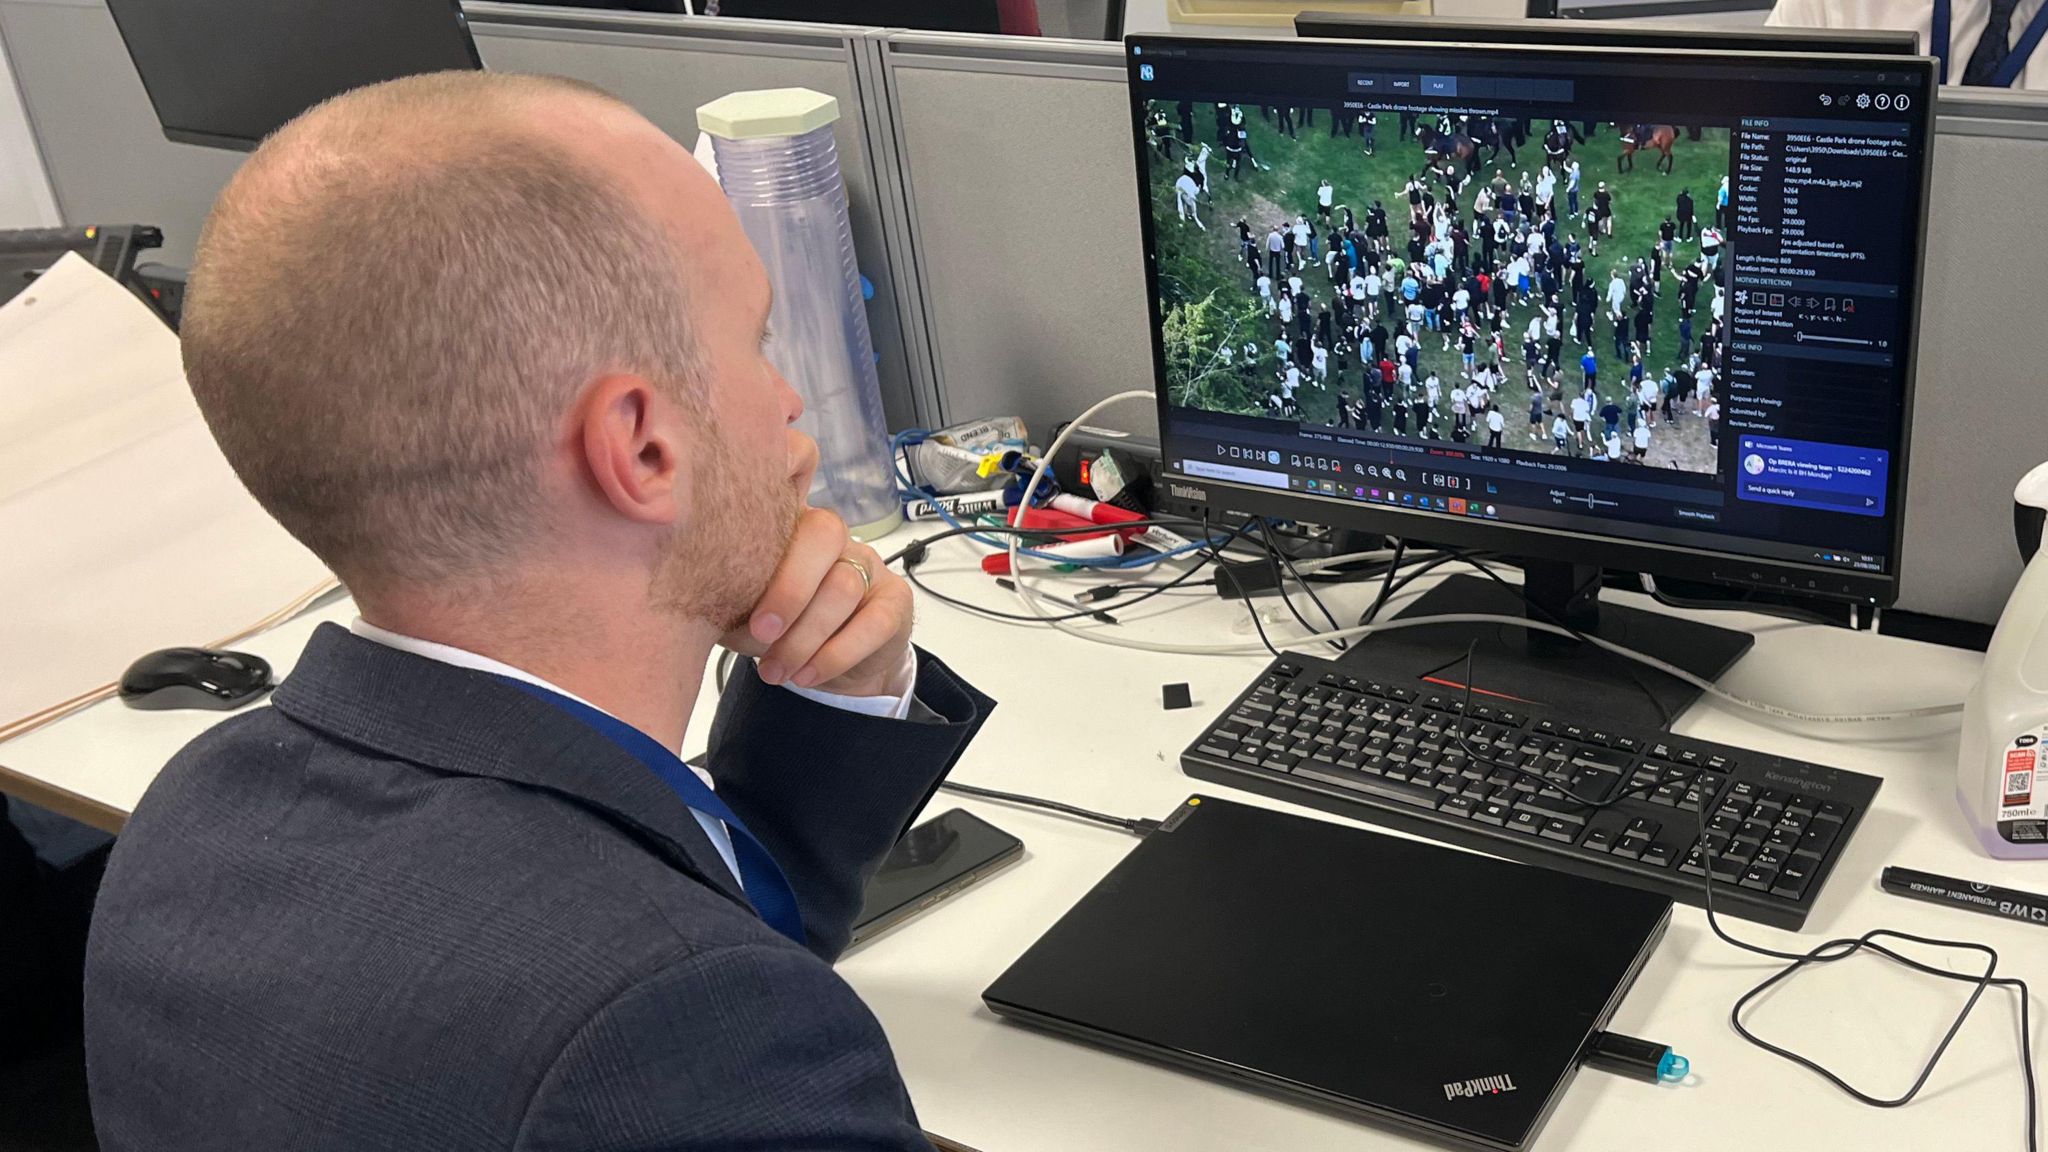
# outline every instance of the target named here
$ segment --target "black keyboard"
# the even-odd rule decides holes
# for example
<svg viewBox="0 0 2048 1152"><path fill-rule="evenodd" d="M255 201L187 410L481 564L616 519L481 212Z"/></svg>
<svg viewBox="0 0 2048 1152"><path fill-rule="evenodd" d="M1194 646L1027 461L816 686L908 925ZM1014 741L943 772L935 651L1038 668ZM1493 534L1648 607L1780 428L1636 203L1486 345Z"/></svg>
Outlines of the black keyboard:
<svg viewBox="0 0 2048 1152"><path fill-rule="evenodd" d="M1181 756L1186 774L1530 863L1643 888L1695 905L1704 904L1703 880L1711 859L1715 910L1784 928L1799 929L1882 781L1876 777L1662 733L1603 729L1555 709L1531 705L1410 681L1370 678L1370 646L1337 663L1291 653L1275 661ZM1709 852L1699 845L1702 811Z"/></svg>

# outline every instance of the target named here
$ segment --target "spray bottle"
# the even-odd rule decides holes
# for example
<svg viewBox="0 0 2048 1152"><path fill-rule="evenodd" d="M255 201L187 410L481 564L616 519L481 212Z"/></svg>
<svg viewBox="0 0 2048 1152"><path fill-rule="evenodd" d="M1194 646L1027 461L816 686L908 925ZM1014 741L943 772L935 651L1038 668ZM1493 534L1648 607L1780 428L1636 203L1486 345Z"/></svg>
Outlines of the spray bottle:
<svg viewBox="0 0 2048 1152"><path fill-rule="evenodd" d="M2048 552L2040 549L2044 519L2048 519L2048 462L2028 472L2015 489L2015 528L2027 565L2002 614L1987 652L1982 675L1965 702L1960 755L1958 799L1966 820L1992 857L2048 860L2048 789L2044 789L2038 770L2048 761Z"/></svg>

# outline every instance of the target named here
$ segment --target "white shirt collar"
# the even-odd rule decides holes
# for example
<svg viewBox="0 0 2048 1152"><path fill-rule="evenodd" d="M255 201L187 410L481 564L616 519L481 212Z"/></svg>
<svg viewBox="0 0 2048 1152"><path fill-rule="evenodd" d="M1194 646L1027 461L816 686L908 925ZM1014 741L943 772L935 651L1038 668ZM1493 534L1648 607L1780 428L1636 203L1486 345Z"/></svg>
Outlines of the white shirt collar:
<svg viewBox="0 0 2048 1152"><path fill-rule="evenodd" d="M566 690L539 677L489 657L453 646L399 634L370 623L358 615L350 624L352 634L385 646L457 667L499 675L551 691L593 708L597 706Z"/></svg>

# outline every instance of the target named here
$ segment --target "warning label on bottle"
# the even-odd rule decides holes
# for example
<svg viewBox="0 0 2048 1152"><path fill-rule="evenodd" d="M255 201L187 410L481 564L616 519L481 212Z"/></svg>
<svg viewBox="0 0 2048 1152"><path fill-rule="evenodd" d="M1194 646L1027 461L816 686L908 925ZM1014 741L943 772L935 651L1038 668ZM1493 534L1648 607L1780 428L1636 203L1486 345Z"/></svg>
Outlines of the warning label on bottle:
<svg viewBox="0 0 2048 1152"><path fill-rule="evenodd" d="M2035 786L2042 757L2048 753L2048 727L2018 734L2005 748L1996 827L2002 838L2011 843L2042 843L2048 837L2048 800Z"/></svg>
<svg viewBox="0 0 2048 1152"><path fill-rule="evenodd" d="M2004 807L2026 806L2031 802L2037 755L2037 749L2014 749L2008 751L2006 757L2002 795Z"/></svg>

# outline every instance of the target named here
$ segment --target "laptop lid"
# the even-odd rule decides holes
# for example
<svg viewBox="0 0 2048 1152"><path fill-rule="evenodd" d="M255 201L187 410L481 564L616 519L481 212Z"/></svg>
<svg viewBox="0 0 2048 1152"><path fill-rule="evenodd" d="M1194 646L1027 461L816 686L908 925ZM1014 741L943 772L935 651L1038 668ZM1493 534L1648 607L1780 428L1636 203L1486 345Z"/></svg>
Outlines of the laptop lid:
<svg viewBox="0 0 2048 1152"><path fill-rule="evenodd" d="M1519 1149L1532 1139L1572 1075L1584 1046L1609 1018L1669 919L1669 899L1631 888L1207 796L1192 796L985 991L984 1000L997 1014L1333 1107L1466 1148Z"/></svg>

